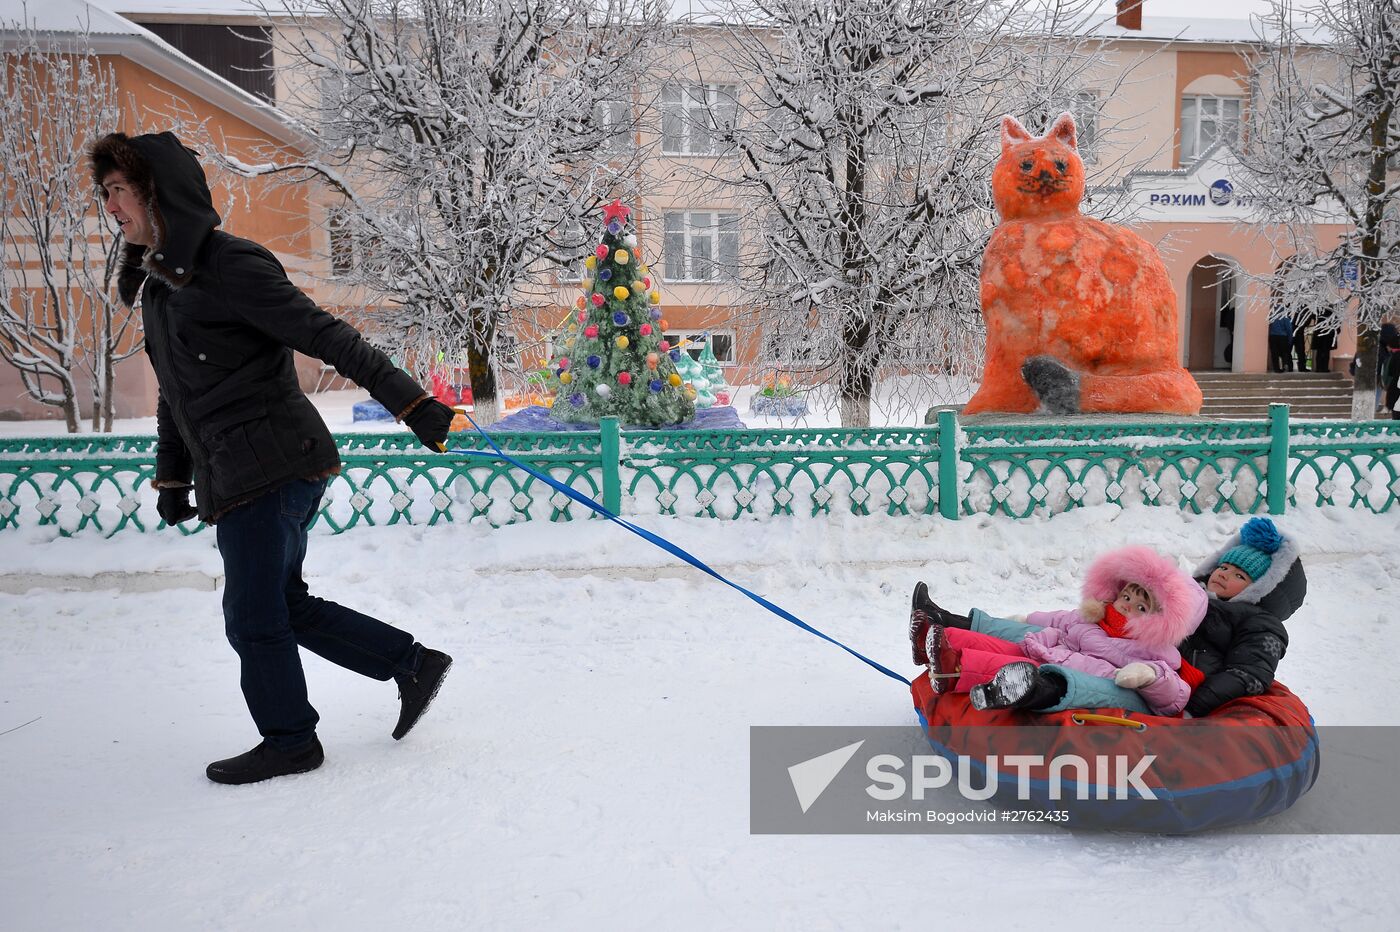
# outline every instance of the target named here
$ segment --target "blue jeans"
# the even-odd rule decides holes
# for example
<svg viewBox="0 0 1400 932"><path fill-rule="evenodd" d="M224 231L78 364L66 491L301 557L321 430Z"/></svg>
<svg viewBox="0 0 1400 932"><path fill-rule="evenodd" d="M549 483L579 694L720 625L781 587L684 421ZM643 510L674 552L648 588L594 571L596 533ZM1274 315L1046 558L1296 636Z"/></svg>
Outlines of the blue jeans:
<svg viewBox="0 0 1400 932"><path fill-rule="evenodd" d="M214 527L225 570L223 605L227 637L241 660L241 685L248 708L261 735L279 750L294 750L312 741L319 717L309 701L298 646L305 647L332 662L377 680L416 673L421 663L421 647L410 634L335 603L311 595L301 576L309 532L327 481L295 480L221 516Z"/></svg>
<svg viewBox="0 0 1400 932"><path fill-rule="evenodd" d="M1117 708L1150 714L1150 710L1137 691L1118 686L1110 679L1099 677L1057 664L1044 664L1039 668L1059 673L1067 683L1067 692L1060 702L1052 706L1034 710L1040 712L1056 712L1068 709ZM1039 631L1042 627L992 616L975 607L970 613L972 630L995 637L1018 642L1028 633Z"/></svg>

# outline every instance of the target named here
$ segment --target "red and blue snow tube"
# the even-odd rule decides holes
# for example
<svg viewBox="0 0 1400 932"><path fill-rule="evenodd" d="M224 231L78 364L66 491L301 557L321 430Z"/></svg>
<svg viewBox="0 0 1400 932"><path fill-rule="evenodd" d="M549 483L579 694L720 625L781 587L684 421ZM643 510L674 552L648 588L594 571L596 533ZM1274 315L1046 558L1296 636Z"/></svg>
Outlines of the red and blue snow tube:
<svg viewBox="0 0 1400 932"><path fill-rule="evenodd" d="M1217 829L1264 819L1288 809L1314 784L1319 770L1319 741L1308 709L1298 697L1276 681L1265 694L1237 699L1202 718L1162 717L1119 709L1073 710L1044 714L1007 710L975 710L964 693L934 694L924 673L911 686L914 705L934 752L950 763L970 785L988 788L991 803L1003 808L1065 813L1064 825L1071 828L1182 834ZM1016 767L994 766L1012 755Z"/></svg>

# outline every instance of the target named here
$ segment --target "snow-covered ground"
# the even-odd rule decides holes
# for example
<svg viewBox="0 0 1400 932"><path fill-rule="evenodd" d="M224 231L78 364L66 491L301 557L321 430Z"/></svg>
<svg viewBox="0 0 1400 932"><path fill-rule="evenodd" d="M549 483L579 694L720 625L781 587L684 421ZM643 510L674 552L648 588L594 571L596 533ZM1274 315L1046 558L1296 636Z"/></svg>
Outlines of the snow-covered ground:
<svg viewBox="0 0 1400 932"><path fill-rule="evenodd" d="M236 658L223 639L219 592L192 587L150 592L33 590L0 596L0 733L0 788L0 893L6 929L773 928L1158 928L1226 924L1233 928L1391 928L1400 893L1394 881L1400 838L1227 835L1191 838L1051 836L750 836L748 828L749 726L761 724L907 724L915 720L905 689L609 523L589 521L562 525L394 527L315 537L307 566L313 589L395 622L458 658L437 704L407 741L394 743L395 689L306 657L328 763L315 773L237 789L211 785L203 764L257 743L239 693ZM1036 520L852 517L745 522L654 518L646 522L747 585L874 658L912 675L903 631L910 586L922 577L947 604L1007 610L1072 603L1085 560L1108 546L1142 541L1194 563L1241 520L1107 505ZM1306 698L1320 724L1400 723L1389 685L1400 642L1395 517L1310 508L1280 522L1306 548L1312 591L1293 621L1281 678ZM31 532L0 537L6 570L78 575L179 570L203 579L219 573L212 535L47 540Z"/></svg>

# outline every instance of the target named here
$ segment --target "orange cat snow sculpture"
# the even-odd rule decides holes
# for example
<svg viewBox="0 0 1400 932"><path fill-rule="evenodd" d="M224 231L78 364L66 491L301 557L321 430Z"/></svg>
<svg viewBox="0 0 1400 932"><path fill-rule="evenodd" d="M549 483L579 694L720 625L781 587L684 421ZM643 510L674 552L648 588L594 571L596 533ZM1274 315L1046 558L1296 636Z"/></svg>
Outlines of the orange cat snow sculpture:
<svg viewBox="0 0 1400 932"><path fill-rule="evenodd" d="M1132 232L1078 213L1084 190L1084 166L1077 152L1074 118L1063 113L1044 137L1032 137L1014 117L1002 118L1002 154L993 174L993 198L1001 219L985 251L981 275L981 303L987 330L986 364L981 387L964 408L964 413L1046 411L1057 414L1113 412L1199 413L1202 396L1193 378L1179 363L1178 301L1156 249Z"/></svg>

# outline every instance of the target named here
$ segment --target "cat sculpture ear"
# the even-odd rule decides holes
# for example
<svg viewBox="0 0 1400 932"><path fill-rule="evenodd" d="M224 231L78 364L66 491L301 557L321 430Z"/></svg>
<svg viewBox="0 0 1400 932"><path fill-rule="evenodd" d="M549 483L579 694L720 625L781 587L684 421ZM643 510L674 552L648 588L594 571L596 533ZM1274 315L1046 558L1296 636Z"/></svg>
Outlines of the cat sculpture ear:
<svg viewBox="0 0 1400 932"><path fill-rule="evenodd" d="M1064 111L1055 121L1048 134L1049 137L1058 140L1077 152L1077 130L1073 114Z"/></svg>
<svg viewBox="0 0 1400 932"><path fill-rule="evenodd" d="M1001 128L1001 146L1003 154L1012 147L1018 144L1030 141L1033 137L1027 130L1014 116L1006 115L1002 117Z"/></svg>

